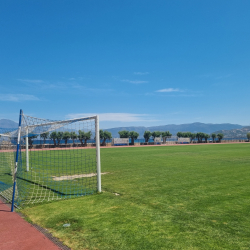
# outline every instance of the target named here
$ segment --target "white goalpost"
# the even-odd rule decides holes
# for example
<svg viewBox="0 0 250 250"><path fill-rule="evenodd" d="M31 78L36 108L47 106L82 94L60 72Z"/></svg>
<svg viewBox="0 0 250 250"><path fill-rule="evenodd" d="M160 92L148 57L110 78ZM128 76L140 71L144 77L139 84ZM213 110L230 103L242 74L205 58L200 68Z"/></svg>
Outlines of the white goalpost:
<svg viewBox="0 0 250 250"><path fill-rule="evenodd" d="M28 128L27 126L26 131L25 145L26 147L25 146L26 152L26 171L29 171L29 158L28 143L28 137L29 131L28 133Z"/></svg>

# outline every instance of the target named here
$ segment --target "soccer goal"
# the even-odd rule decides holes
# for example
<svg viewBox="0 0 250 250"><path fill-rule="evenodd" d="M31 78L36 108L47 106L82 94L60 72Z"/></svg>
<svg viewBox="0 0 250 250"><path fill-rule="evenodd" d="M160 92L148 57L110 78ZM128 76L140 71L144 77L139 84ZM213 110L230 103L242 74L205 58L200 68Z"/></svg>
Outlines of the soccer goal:
<svg viewBox="0 0 250 250"><path fill-rule="evenodd" d="M101 192L100 152L99 129L99 123L98 116L87 117L75 119L59 121L55 121L28 116L20 113L20 129L12 136L18 138L18 142L20 143L17 167L14 182L16 181L14 204L21 206L40 202L78 197L99 192Z"/></svg>

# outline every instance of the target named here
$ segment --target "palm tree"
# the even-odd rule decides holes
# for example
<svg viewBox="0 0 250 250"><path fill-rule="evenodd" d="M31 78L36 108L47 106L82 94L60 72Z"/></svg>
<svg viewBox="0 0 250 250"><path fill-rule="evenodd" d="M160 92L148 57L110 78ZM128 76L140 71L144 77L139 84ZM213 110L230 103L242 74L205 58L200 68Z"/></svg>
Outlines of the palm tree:
<svg viewBox="0 0 250 250"><path fill-rule="evenodd" d="M171 137L173 135L168 131L164 131L166 132L162 132L162 137Z"/></svg>
<svg viewBox="0 0 250 250"><path fill-rule="evenodd" d="M152 134L150 131L145 131L144 134L145 142L147 143L150 138Z"/></svg>
<svg viewBox="0 0 250 250"><path fill-rule="evenodd" d="M201 142L202 144L203 138L205 138L205 133L201 132L200 134Z"/></svg>
<svg viewBox="0 0 250 250"><path fill-rule="evenodd" d="M80 140L82 147L83 145L83 143L84 133L85 135L84 131L79 130L78 133L78 139Z"/></svg>
<svg viewBox="0 0 250 250"><path fill-rule="evenodd" d="M120 136L120 138L129 138L129 131L123 130L124 131L119 131L118 133Z"/></svg>
<svg viewBox="0 0 250 250"><path fill-rule="evenodd" d="M208 138L210 138L210 135L208 134L204 134L205 142L207 143Z"/></svg>
<svg viewBox="0 0 250 250"><path fill-rule="evenodd" d="M217 137L215 133L212 133L211 136L213 140L213 144L215 141L216 137Z"/></svg>
<svg viewBox="0 0 250 250"><path fill-rule="evenodd" d="M35 135L31 134L32 135L28 135L28 142L31 148L33 145L33 139L37 138L38 136L39 135Z"/></svg>
<svg viewBox="0 0 250 250"><path fill-rule="evenodd" d="M71 134L67 131L63 133L62 139L64 139L65 143L66 145L67 143L69 138L71 138Z"/></svg>
<svg viewBox="0 0 250 250"><path fill-rule="evenodd" d="M99 132L100 136L100 140L103 140L101 145L104 146L106 145L106 140L108 139L109 141L112 137L112 134L110 132L101 130Z"/></svg>
<svg viewBox="0 0 250 250"><path fill-rule="evenodd" d="M59 131L58 133L57 131L57 137L56 138L58 143L58 147L60 145L60 141L63 137L63 132Z"/></svg>
<svg viewBox="0 0 250 250"><path fill-rule="evenodd" d="M198 141L199 144L200 142L201 138L200 140L201 136L200 134L201 134L199 131L197 134L196 132L196 137Z"/></svg>
<svg viewBox="0 0 250 250"><path fill-rule="evenodd" d="M77 139L77 134L75 132L71 132L70 135L72 137L70 137L73 141L73 146L74 144L74 140Z"/></svg>
<svg viewBox="0 0 250 250"><path fill-rule="evenodd" d="M190 142L191 142L196 138L196 134L194 133L190 133Z"/></svg>
<svg viewBox="0 0 250 250"><path fill-rule="evenodd" d="M177 134L176 134L178 138L184 137L183 136L183 132L177 132Z"/></svg>
<svg viewBox="0 0 250 250"><path fill-rule="evenodd" d="M49 136L49 132L45 132L41 134L40 137L43 138L44 142L44 145L46 140Z"/></svg>
<svg viewBox="0 0 250 250"><path fill-rule="evenodd" d="M80 141L82 146L83 146L83 139L84 141L84 146L87 146L87 140L88 140L90 139L92 134L91 131L87 132L85 132L80 130L78 131L79 133L78 137Z"/></svg>
<svg viewBox="0 0 250 250"><path fill-rule="evenodd" d="M247 135L248 140L250 140L250 132L248 132Z"/></svg>
<svg viewBox="0 0 250 250"><path fill-rule="evenodd" d="M84 145L87 146L87 140L91 139L91 135L92 135L91 131L87 132L86 132L84 136Z"/></svg>
<svg viewBox="0 0 250 250"><path fill-rule="evenodd" d="M166 143L166 138L169 138L173 135L168 131L164 131L166 132L162 132L163 142L164 143Z"/></svg>
<svg viewBox="0 0 250 250"><path fill-rule="evenodd" d="M53 140L54 144L54 146L56 146L57 132L55 131L51 133L49 138Z"/></svg>
<svg viewBox="0 0 250 250"><path fill-rule="evenodd" d="M131 138L131 144L134 145L134 140L138 138L139 137L139 133L135 132L136 131L131 131L129 134L129 138Z"/></svg>
<svg viewBox="0 0 250 250"><path fill-rule="evenodd" d="M153 133L152 131L152 136L155 140L156 137L160 137L162 134L162 132L158 131L154 131Z"/></svg>
<svg viewBox="0 0 250 250"><path fill-rule="evenodd" d="M218 133L220 134L217 134L217 136L219 140L220 143L223 138L224 136L222 133Z"/></svg>

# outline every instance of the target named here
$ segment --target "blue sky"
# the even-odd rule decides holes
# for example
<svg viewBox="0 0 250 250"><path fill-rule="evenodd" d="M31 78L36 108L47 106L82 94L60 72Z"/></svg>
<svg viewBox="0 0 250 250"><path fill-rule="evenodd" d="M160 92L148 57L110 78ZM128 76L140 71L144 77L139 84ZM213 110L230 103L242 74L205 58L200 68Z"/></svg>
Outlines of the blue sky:
<svg viewBox="0 0 250 250"><path fill-rule="evenodd" d="M0 45L0 119L11 119L17 121L20 107L28 115L56 120L74 118L91 114L99 114L102 128L122 126L145 126L199 122L210 123L235 123L245 125L250 125L250 117L248 113L250 101L249 95L250 89L250 1L245 0L237 1L216 1L156 0L152 1L142 0L98 0L72 1L58 0L15 1L0 1L0 30L1 34Z"/></svg>

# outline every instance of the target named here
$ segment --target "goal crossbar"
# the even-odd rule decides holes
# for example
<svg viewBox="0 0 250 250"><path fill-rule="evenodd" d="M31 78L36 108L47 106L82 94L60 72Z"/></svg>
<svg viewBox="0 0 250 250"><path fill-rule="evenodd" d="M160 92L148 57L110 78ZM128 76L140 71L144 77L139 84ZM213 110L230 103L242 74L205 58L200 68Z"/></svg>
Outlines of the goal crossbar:
<svg viewBox="0 0 250 250"><path fill-rule="evenodd" d="M33 128L31 127L47 126L58 124L63 124L76 122L81 121L95 119L98 117L96 116L91 116L93 117L88 117L78 118L67 120L61 121L57 121L45 123L34 125L30 125L25 127L25 128L27 127L31 128L29 127Z"/></svg>
<svg viewBox="0 0 250 250"><path fill-rule="evenodd" d="M0 136L7 137L12 137L8 134L0 134Z"/></svg>

